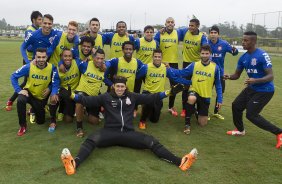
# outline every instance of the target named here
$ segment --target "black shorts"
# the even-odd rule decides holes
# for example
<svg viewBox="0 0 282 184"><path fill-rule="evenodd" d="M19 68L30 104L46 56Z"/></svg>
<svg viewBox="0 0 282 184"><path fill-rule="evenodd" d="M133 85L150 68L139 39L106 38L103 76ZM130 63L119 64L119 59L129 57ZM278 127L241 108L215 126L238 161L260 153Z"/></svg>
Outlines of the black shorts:
<svg viewBox="0 0 282 184"><path fill-rule="evenodd" d="M200 96L199 95L199 94L194 91L189 91L188 93L188 97L191 96L196 96L197 99L196 102L197 107L198 115L203 116L208 116L208 113L210 102L208 98L204 98Z"/></svg>
<svg viewBox="0 0 282 184"><path fill-rule="evenodd" d="M86 112L87 110L88 115L90 115L94 116L98 118L99 116L100 107L94 107L90 108L86 107ZM90 96L84 92L80 91L75 91L75 93L81 95L86 96Z"/></svg>

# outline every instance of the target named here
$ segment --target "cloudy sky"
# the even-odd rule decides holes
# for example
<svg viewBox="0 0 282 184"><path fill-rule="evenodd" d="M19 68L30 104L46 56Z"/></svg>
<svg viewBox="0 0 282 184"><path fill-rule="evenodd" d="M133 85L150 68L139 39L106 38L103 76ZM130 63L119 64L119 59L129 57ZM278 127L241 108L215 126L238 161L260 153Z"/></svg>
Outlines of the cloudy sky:
<svg viewBox="0 0 282 184"><path fill-rule="evenodd" d="M30 24L30 13L34 10L38 10L44 14L48 13L54 16L55 23L66 24L71 20L75 20L79 22L87 22L90 18L95 17L99 18L101 23L102 28L111 28L117 21L122 20L127 21L128 28L137 29L143 29L145 24L164 24L166 18L171 16L175 18L176 26L183 26L187 25L187 20L194 15L201 21L201 25L210 26L217 23L226 21L230 22L234 21L237 26L252 22L252 14L281 11L279 19L279 13L262 14L258 14L255 18L255 24L264 24L268 27L276 27L282 24L282 0L276 0L259 1L245 0L175 0L173 1L167 0L98 0L43 0L45 1L31 0L24 1L18 0L1 0L0 13L0 19L5 18L7 23L14 25L25 25Z"/></svg>

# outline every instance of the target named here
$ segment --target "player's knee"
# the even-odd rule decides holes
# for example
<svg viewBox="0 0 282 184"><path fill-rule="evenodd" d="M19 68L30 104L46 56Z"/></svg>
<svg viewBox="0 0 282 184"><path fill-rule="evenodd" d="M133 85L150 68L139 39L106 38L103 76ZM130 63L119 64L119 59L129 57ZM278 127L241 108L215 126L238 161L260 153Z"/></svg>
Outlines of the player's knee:
<svg viewBox="0 0 282 184"><path fill-rule="evenodd" d="M89 115L88 119L89 123L94 125L99 124L99 120L98 117L91 115Z"/></svg>
<svg viewBox="0 0 282 184"><path fill-rule="evenodd" d="M256 117L258 115L251 112L247 111L246 113L246 117L249 121L253 122L253 121Z"/></svg>
<svg viewBox="0 0 282 184"><path fill-rule="evenodd" d="M201 127L203 127L207 125L208 121L206 120L200 120L199 118L198 122Z"/></svg>
<svg viewBox="0 0 282 184"><path fill-rule="evenodd" d="M56 102L53 98L50 98L50 104L48 105L54 105L55 106L57 104L57 100Z"/></svg>
<svg viewBox="0 0 282 184"><path fill-rule="evenodd" d="M73 119L73 117L68 115L64 115L64 122L68 123L72 123Z"/></svg>
<svg viewBox="0 0 282 184"><path fill-rule="evenodd" d="M197 100L196 96L189 96L188 99L187 103L190 104L195 104L196 100Z"/></svg>
<svg viewBox="0 0 282 184"><path fill-rule="evenodd" d="M208 116L199 115L198 118L198 124L202 127L206 126L208 122Z"/></svg>
<svg viewBox="0 0 282 184"><path fill-rule="evenodd" d="M146 136L144 139L144 141L148 148L154 151L154 150L158 148L159 146L160 145L158 140L151 136Z"/></svg>
<svg viewBox="0 0 282 184"><path fill-rule="evenodd" d="M240 108L239 107L238 104L234 101L232 103L232 110L236 110Z"/></svg>
<svg viewBox="0 0 282 184"><path fill-rule="evenodd" d="M88 140L91 142L92 140L93 144L98 145L99 145L100 141L101 141L101 137L100 133L93 133L89 135L87 139Z"/></svg>
<svg viewBox="0 0 282 184"><path fill-rule="evenodd" d="M90 152L96 147L96 143L91 139L87 138L82 144L82 147L88 151L89 152Z"/></svg>

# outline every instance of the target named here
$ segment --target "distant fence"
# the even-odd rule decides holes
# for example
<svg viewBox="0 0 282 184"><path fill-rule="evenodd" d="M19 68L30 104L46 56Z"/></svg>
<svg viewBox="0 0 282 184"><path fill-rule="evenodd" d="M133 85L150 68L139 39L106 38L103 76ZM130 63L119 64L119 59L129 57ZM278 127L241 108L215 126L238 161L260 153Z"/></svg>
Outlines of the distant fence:
<svg viewBox="0 0 282 184"><path fill-rule="evenodd" d="M281 39L273 38L263 38L259 37L257 41L257 47L261 48L270 54L274 54L277 55L282 56L282 41ZM223 37L223 39L227 40L231 45L235 45L236 47L241 48L242 38L233 38ZM240 50L243 52L243 49Z"/></svg>

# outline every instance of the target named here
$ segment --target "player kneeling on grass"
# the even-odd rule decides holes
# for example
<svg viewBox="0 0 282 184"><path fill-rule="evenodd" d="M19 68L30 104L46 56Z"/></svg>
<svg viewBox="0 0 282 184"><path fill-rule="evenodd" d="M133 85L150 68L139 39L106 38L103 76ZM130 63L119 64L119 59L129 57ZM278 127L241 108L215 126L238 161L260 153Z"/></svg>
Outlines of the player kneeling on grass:
<svg viewBox="0 0 282 184"><path fill-rule="evenodd" d="M127 90L126 83L127 79L124 77L116 76L113 81L113 86L110 92L97 96L83 96L72 93L69 87L69 91L61 87L60 95L67 97L72 97L76 102L80 103L89 108L98 107L102 105L105 109L105 119L104 128L103 128L96 132L91 134L82 144L78 154L74 160L67 148L63 149L61 156L62 161L65 167L67 175L71 175L75 173L76 169L90 154L96 147L122 146L137 149L149 149L160 158L179 166L181 170L185 171L191 167L197 156L197 150L193 149L190 153L181 158L177 157L168 150L156 139L152 136L139 132L134 131L133 120L133 113L135 105L142 104L153 104L161 100L170 94L171 90L164 92L153 94L140 94L132 93Z"/></svg>
<svg viewBox="0 0 282 184"><path fill-rule="evenodd" d="M164 91L165 87L166 77L170 79L170 80L174 80L168 74L170 73L166 71L169 70L163 62L162 64L162 52L160 49L157 49L153 50L153 57L152 55L153 60L152 63L145 64L138 72L137 75L137 79L142 78L144 78L144 83L143 94L153 94ZM151 122L156 123L159 121L160 116L162 107L163 107L163 101L159 101L154 104L148 104L142 105L142 111L139 124L139 128L142 129L146 129L146 121L148 118ZM184 85L182 85L178 84L180 88ZM175 87L177 86L172 86Z"/></svg>
<svg viewBox="0 0 282 184"><path fill-rule="evenodd" d="M98 96L100 93L100 89L102 85L103 82L107 81L107 79L105 75L106 66L104 61L105 57L105 53L103 49L98 48L95 53L90 56L94 59L87 62L81 62L79 66L80 72L82 74L80 79L79 84L75 91L77 94L85 96ZM76 110L75 108L76 116L76 121L77 127L76 136L79 137L83 137L85 133L83 126L84 108L83 104L79 103L76 103ZM99 113L100 107L96 107L90 108L86 107L86 110L88 114L88 122L92 124L98 124L99 122Z"/></svg>
<svg viewBox="0 0 282 184"><path fill-rule="evenodd" d="M50 132L54 132L55 131L56 123L56 112L60 102L61 103L63 104L63 111L64 117L63 117L65 122L72 122L75 111L75 103L72 99L68 98L59 97L58 93L59 91L59 87L62 87L66 89L70 86L72 90L75 90L79 83L80 77L79 65L81 61L77 59L75 61L73 58L72 53L70 49L65 49L62 53L62 60L58 63L64 65L65 71L57 70L55 71L53 75L52 86L52 90L50 100L50 113L51 123L50 123L48 131Z"/></svg>
<svg viewBox="0 0 282 184"><path fill-rule="evenodd" d="M274 79L271 60L268 54L260 48L256 48L257 34L251 31L249 32L245 32L243 36L242 45L247 52L243 54L240 58L238 62L237 68L234 74L230 75L226 74L224 75L224 79L235 80L239 79L244 69L246 70L248 77L245 81L245 83L247 86L236 98L232 103L233 122L236 128L235 130L227 131L227 135L232 135L241 136L245 135L245 131L242 118L244 109L246 109L246 115L247 119L257 126L276 135L277 141L276 148L279 149L282 145L282 130L264 118L259 114L265 106L271 99L274 93L274 86L273 79Z"/></svg>
<svg viewBox="0 0 282 184"><path fill-rule="evenodd" d="M25 134L27 128L26 117L26 104L29 103L32 107L35 114L37 124L43 124L45 120L45 110L44 108L47 102L47 100L51 90L51 83L52 75L55 69L52 64L47 63L47 54L45 48L37 48L35 56L35 60L25 65L12 74L11 81L15 91L18 93L17 108L18 115L20 128L17 134L19 137ZM27 78L27 82L23 89L19 86L18 81L19 78L26 76Z"/></svg>
<svg viewBox="0 0 282 184"><path fill-rule="evenodd" d="M222 103L222 93L220 77L220 71L218 66L213 62L209 59L211 55L211 49L209 45L202 45L200 51L201 61L197 62L193 62L188 66L185 69L179 70L171 68L169 71L174 80L177 82L188 86L191 85L188 94L188 99L186 107L186 112L184 132L186 134L190 134L190 128L191 122L190 124L191 117L195 112L195 103L197 106L197 110L196 115L198 122L200 126L205 126L208 121L208 111L210 103L210 100L212 96L212 91L214 83L215 83L217 95L217 106L219 110ZM191 77L191 80L186 80L185 77Z"/></svg>

